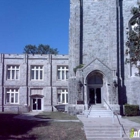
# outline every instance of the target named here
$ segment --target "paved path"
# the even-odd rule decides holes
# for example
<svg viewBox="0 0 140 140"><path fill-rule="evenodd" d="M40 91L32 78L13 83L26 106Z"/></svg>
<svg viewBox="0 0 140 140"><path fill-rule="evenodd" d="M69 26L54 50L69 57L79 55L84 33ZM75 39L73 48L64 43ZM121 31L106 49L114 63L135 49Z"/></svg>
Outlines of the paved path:
<svg viewBox="0 0 140 140"><path fill-rule="evenodd" d="M78 120L64 120L50 119L41 119L33 116L40 114L39 113L41 112L30 112L28 113L24 113L16 116L13 118L26 120L37 121L47 121L60 122L81 122Z"/></svg>
<svg viewBox="0 0 140 140"><path fill-rule="evenodd" d="M129 133L130 129L135 128L140 129L140 124L138 123L133 122L126 119L120 118L119 118L121 123L124 127L127 134L127 137L124 133L123 135L123 130L121 134L120 131L121 133L120 128L121 128L116 117L115 116L114 121L113 123L112 118L87 118L87 117L83 115L79 115L78 117L82 122L84 126L84 130L86 135L87 140L129 140L128 135L129 137L130 131ZM136 138L133 140L140 140L140 138ZM124 138L120 138L120 136L124 136Z"/></svg>
<svg viewBox="0 0 140 140"><path fill-rule="evenodd" d="M103 118L98 118L100 117L96 118L87 118L86 116L82 115L78 115L79 120L80 120L85 124L86 123L87 124L88 123L94 125L92 124L100 126L105 126L110 124L111 125L115 125L119 126L119 124L116 117L114 118L114 122L113 124L112 117L108 118L107 117ZM132 126L140 126L140 124L135 122L130 121L127 119L125 119L121 117L119 117L120 122L125 126L129 126L127 125Z"/></svg>

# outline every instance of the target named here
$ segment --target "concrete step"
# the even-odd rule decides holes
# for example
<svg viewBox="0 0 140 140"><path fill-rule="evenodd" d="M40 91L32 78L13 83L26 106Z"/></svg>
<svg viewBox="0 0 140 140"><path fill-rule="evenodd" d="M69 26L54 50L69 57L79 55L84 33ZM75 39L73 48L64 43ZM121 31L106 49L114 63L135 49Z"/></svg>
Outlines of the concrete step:
<svg viewBox="0 0 140 140"><path fill-rule="evenodd" d="M127 134L127 136L122 132L121 134L119 131L113 132L115 131L104 131L98 132L94 131L90 132L85 130L86 137L89 138L89 137L92 138L105 138L103 139L110 138L123 138L121 137L126 138L127 138L128 135L129 137L129 133L125 133Z"/></svg>
<svg viewBox="0 0 140 140"><path fill-rule="evenodd" d="M112 112L109 110L98 109L95 109L91 110L86 110L83 112Z"/></svg>
<svg viewBox="0 0 140 140"><path fill-rule="evenodd" d="M112 132L108 131L102 131L104 132L95 131L90 131L92 132L86 131L86 135L91 136L91 135L94 136L99 136L100 137L104 135L110 136L114 135L112 136L120 136L120 131L115 131L117 132L111 131Z"/></svg>
<svg viewBox="0 0 140 140"><path fill-rule="evenodd" d="M108 115L112 117L112 113L108 112L103 112L105 113L101 112L96 113L92 112L88 114L84 114L90 116L97 116L95 115L100 116L98 115L103 116Z"/></svg>
<svg viewBox="0 0 140 140"><path fill-rule="evenodd" d="M112 134L108 135L110 134L98 135L94 134L96 135L86 135L86 137L88 137L92 138L90 137L95 138L104 138L106 140L106 138L128 138L127 136L122 136L122 137L118 134L114 135L115 134L110 135Z"/></svg>
<svg viewBox="0 0 140 140"><path fill-rule="evenodd" d="M123 129L122 128L121 126L88 126L91 124L88 125L84 125L84 129L91 131L91 130L95 131L93 130L101 130L99 131L107 130L111 131ZM130 129L130 127L125 127L127 126L124 127L125 131L129 131ZM136 127L136 129L137 129L137 128Z"/></svg>
<svg viewBox="0 0 140 140"><path fill-rule="evenodd" d="M106 140L106 138L128 138L129 134L127 137L125 134L120 135L120 133L112 134L111 131L108 135L107 133L105 134L87 134L85 133L87 138L90 138L88 137L93 138L104 138Z"/></svg>
<svg viewBox="0 0 140 140"><path fill-rule="evenodd" d="M110 129L106 128L93 128L95 129L91 128L85 128L84 126L84 129L85 131L90 133L91 132L98 132L96 133L100 132L107 133L108 132L112 132L112 133L116 132L120 132L120 129L123 133L123 130L119 128L115 128L111 129L110 127ZM125 132L128 133L129 133L129 129L125 129Z"/></svg>
<svg viewBox="0 0 140 140"><path fill-rule="evenodd" d="M107 112L103 111L93 111L88 114L108 114L112 115L112 112L106 111Z"/></svg>
<svg viewBox="0 0 140 140"><path fill-rule="evenodd" d="M100 129L96 128L98 129L93 128L95 129L85 128L83 129L87 131L85 132L90 132L88 133L93 132L98 132L96 133L101 132L106 133L111 131L112 133L116 132L120 132L120 129L115 128L111 130L112 129Z"/></svg>
<svg viewBox="0 0 140 140"><path fill-rule="evenodd" d="M126 135L127 134L128 136L131 133L127 131L125 131L125 133L123 131L120 132L120 130L116 130L116 131L108 131L108 130L104 130L104 131L89 131L89 130L85 130L85 133L86 135L95 135L95 134L101 136L105 134L117 135L120 136L120 133L121 135ZM126 134L125 133L126 133Z"/></svg>
<svg viewBox="0 0 140 140"><path fill-rule="evenodd" d="M104 110L108 110L106 108L102 107L93 107L88 110L101 110L99 109Z"/></svg>
<svg viewBox="0 0 140 140"><path fill-rule="evenodd" d="M100 135L96 134L90 134L92 135L88 134L87 137L101 138L121 138L119 134L104 134ZM126 138L126 137L125 136L125 138Z"/></svg>
<svg viewBox="0 0 140 140"><path fill-rule="evenodd" d="M102 113L110 112L113 113L109 110L94 110L88 111L90 110L86 110L83 112L87 113L91 112L89 113L93 112L94 113L99 113L97 112Z"/></svg>
<svg viewBox="0 0 140 140"><path fill-rule="evenodd" d="M86 110L85 112L84 110L84 114L89 117L112 117L112 112L108 110L91 110L90 112Z"/></svg>
<svg viewBox="0 0 140 140"><path fill-rule="evenodd" d="M109 115L89 115L88 118L100 118L105 117L103 118L107 117L106 118L110 117L111 119L111 116Z"/></svg>
<svg viewBox="0 0 140 140"><path fill-rule="evenodd" d="M99 111L102 110L102 111L104 110L104 111L107 111L107 109L102 109L102 108L95 108L95 109L90 110L90 111L96 111L96 110L99 110ZM89 111L89 110L88 111Z"/></svg>
<svg viewBox="0 0 140 140"><path fill-rule="evenodd" d="M87 137L87 140L129 140L129 138L119 138L117 137L115 138L116 137L112 138L114 137L110 138L99 138ZM139 140L139 138L135 138L135 140Z"/></svg>
<svg viewBox="0 0 140 140"><path fill-rule="evenodd" d="M88 110L84 111L84 114L88 114L91 113L89 114L94 113L94 114L101 113L111 113L112 115L112 112L108 110L95 110L87 111Z"/></svg>
<svg viewBox="0 0 140 140"><path fill-rule="evenodd" d="M120 120L121 124L123 124L125 131L124 133L122 129L122 128L119 123L116 117L114 117L114 122L112 122L112 119L110 117L106 118L87 118L86 116L84 117L80 117L80 118L84 125L84 129L87 140L129 140L130 131L133 127L134 128L138 130L140 129L140 125L130 121L123 119L120 115ZM140 140L140 138L133 138L136 140Z"/></svg>
<svg viewBox="0 0 140 140"><path fill-rule="evenodd" d="M119 140L127 140L127 137L128 135L129 136L129 132L130 128L126 126L125 126L124 130L125 129L125 133L123 131L123 130L120 129L123 129L119 126L113 125L108 126L110 125L102 126L94 126L90 124L87 125L86 123L84 126L84 128L87 139L92 140L92 139L95 140L95 139L100 140L100 138L103 139L104 137L104 140L108 139L112 140L116 139ZM127 134L127 136L124 134L127 133L125 134ZM123 139L122 138L123 136Z"/></svg>
<svg viewBox="0 0 140 140"><path fill-rule="evenodd" d="M110 112L112 111L105 109L107 110L102 109L98 110L99 109L93 109L89 111L91 112L99 112L97 111L102 112ZM88 111L90 110L86 110Z"/></svg>
<svg viewBox="0 0 140 140"><path fill-rule="evenodd" d="M96 107L89 108L89 110L100 109L107 110L105 109L107 108L98 106Z"/></svg>

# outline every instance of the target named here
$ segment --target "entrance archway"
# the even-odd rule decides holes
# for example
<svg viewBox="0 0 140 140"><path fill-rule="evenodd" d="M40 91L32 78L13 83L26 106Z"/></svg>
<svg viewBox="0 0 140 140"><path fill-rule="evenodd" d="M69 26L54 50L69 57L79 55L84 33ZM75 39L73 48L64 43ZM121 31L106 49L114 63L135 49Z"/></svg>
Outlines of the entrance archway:
<svg viewBox="0 0 140 140"><path fill-rule="evenodd" d="M96 71L94 71L90 73L87 77L87 89L88 87L87 97L88 105L95 104L102 104L102 92L101 88L103 87L103 76L100 72Z"/></svg>

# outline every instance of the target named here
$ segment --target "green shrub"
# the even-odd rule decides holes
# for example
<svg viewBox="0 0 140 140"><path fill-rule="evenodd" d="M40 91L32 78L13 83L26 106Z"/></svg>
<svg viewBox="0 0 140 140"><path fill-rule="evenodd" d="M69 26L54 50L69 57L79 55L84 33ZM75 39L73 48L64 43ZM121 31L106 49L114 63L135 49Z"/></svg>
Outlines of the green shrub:
<svg viewBox="0 0 140 140"><path fill-rule="evenodd" d="M84 66L84 64L81 64L77 66L72 70L76 73L77 69L83 68Z"/></svg>
<svg viewBox="0 0 140 140"><path fill-rule="evenodd" d="M125 107L125 115L128 116L137 116L139 112L139 106L137 105L132 105L126 104Z"/></svg>

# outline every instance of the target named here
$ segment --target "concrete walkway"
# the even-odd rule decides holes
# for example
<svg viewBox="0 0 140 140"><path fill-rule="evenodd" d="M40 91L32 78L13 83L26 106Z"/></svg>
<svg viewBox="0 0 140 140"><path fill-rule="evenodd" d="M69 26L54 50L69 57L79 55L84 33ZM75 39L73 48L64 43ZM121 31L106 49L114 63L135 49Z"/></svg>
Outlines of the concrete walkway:
<svg viewBox="0 0 140 140"><path fill-rule="evenodd" d="M120 126L118 122L116 117L114 117L114 122L113 124L112 117L108 118L109 117L99 118L100 117L96 118L88 118L84 115L78 115L79 120L81 120L85 125L85 123L88 124L88 123L93 125L94 123L94 125L103 126L110 125L108 124L113 125ZM133 122L128 120L129 119L125 119L121 117L119 117L120 122L125 126L131 126L129 127L134 126L140 126L140 123Z"/></svg>
<svg viewBox="0 0 140 140"><path fill-rule="evenodd" d="M106 118L87 118L87 117L83 115L79 115L78 117L81 122L82 122L84 126L84 130L86 135L87 140L129 140L130 130L133 128L137 128L135 129L140 130L140 124L138 123L133 122L126 119L120 118L119 117L121 124L123 124L125 131L127 135L126 136L116 117L115 117L113 122L111 116L110 118L104 117ZM134 140L140 140L140 138L134 138Z"/></svg>
<svg viewBox="0 0 140 140"><path fill-rule="evenodd" d="M35 115L37 115L41 112L31 112L27 113L24 113L16 116L13 118L18 119L28 120L35 121L47 121L60 122L81 122L78 120L64 120L50 119L43 119L35 117Z"/></svg>

